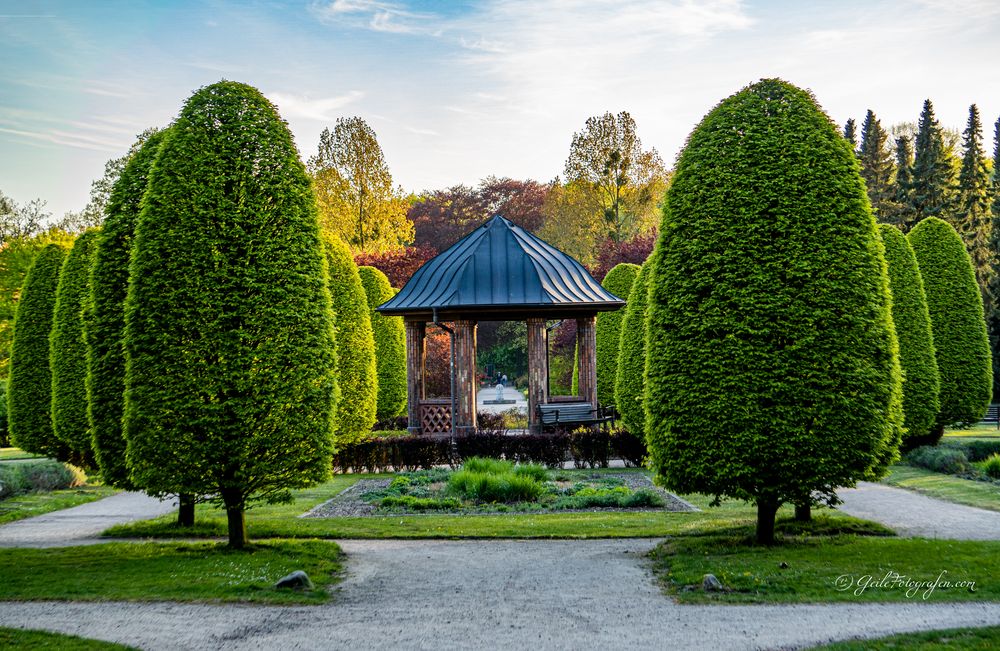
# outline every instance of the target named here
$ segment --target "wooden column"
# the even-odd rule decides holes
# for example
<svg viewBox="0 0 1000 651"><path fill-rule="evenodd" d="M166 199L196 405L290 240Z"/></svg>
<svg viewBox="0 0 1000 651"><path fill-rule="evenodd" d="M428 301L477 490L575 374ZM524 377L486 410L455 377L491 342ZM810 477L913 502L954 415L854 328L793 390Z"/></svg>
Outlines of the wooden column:
<svg viewBox="0 0 1000 651"><path fill-rule="evenodd" d="M577 319L578 373L578 384L579 392L584 401L589 402L596 407L597 403L596 378L596 333L595 322L596 318L594 315Z"/></svg>
<svg viewBox="0 0 1000 651"><path fill-rule="evenodd" d="M529 431L533 433L541 432L541 422L537 412L537 405L548 402L548 379L549 371L548 366L546 321L542 318L528 318L527 326L528 384L528 415Z"/></svg>
<svg viewBox="0 0 1000 651"><path fill-rule="evenodd" d="M459 320L454 322L455 368L455 429L456 435L463 435L474 431L476 427L476 376L475 372L476 358L476 321Z"/></svg>
<svg viewBox="0 0 1000 651"><path fill-rule="evenodd" d="M426 352L425 345L426 323L419 321L405 321L407 377L407 406L408 430L410 434L421 434L421 412L420 403L425 398L424 373Z"/></svg>

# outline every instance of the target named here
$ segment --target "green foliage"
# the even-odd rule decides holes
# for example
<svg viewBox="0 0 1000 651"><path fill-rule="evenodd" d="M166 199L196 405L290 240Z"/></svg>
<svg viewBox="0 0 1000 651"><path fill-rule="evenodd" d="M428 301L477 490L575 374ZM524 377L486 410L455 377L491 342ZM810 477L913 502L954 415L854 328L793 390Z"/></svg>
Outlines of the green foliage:
<svg viewBox="0 0 1000 651"><path fill-rule="evenodd" d="M81 485L86 482L86 477L80 470L50 459L43 459L1 464L0 467L0 499L6 499L13 496L34 491L50 491L69 488Z"/></svg>
<svg viewBox="0 0 1000 651"><path fill-rule="evenodd" d="M646 318L648 298L648 282L652 269L651 260L647 260L642 266L628 296L624 319L621 328L615 386L615 404L626 429L635 436L644 439L645 413L643 404L644 392L643 376L645 367L646 349Z"/></svg>
<svg viewBox="0 0 1000 651"><path fill-rule="evenodd" d="M970 467L968 459L961 450L949 447L928 445L915 448L906 454L904 458L907 463L937 472L948 474L955 474L967 472Z"/></svg>
<svg viewBox="0 0 1000 651"><path fill-rule="evenodd" d="M87 350L84 334L84 319L90 300L90 275L98 231L89 230L78 237L63 263L57 288L52 329L50 336L50 366L52 381L52 424L55 435L70 449L75 463L87 466L93 465L92 445L87 412L86 378L87 370Z"/></svg>
<svg viewBox="0 0 1000 651"><path fill-rule="evenodd" d="M937 441L946 425L977 422L986 411L990 402L992 385L991 357L984 318L982 299L976 281L971 260L960 237L950 225L938 218L926 218L907 235L916 257L925 288L940 378L940 408L936 421L936 431L929 442Z"/></svg>
<svg viewBox="0 0 1000 651"><path fill-rule="evenodd" d="M7 380L0 380L0 447L7 447L9 444L9 439L7 423Z"/></svg>
<svg viewBox="0 0 1000 651"><path fill-rule="evenodd" d="M310 485L330 475L336 398L335 331L323 251L311 186L287 127L272 104L251 86L225 81L202 88L189 98L161 145L150 175L133 243L126 311L126 400L124 416L128 463L133 481L149 492L208 495L227 506L231 545L245 545L242 512L251 500L278 500L291 488Z"/></svg>
<svg viewBox="0 0 1000 651"><path fill-rule="evenodd" d="M858 154L862 174L874 215L879 221L885 223L893 223L900 215L900 206L895 200L895 189L892 184L895 169L891 149L888 143L889 136L871 110L868 110L862 127L861 145Z"/></svg>
<svg viewBox="0 0 1000 651"><path fill-rule="evenodd" d="M467 471L476 473L505 474L513 472L514 466L513 462L492 458L476 457L472 457L463 462L462 469Z"/></svg>
<svg viewBox="0 0 1000 651"><path fill-rule="evenodd" d="M378 381L373 333L369 305L359 272L347 245L335 235L325 232L322 237L329 271L329 286L337 328L337 369L342 399L338 406L336 442L339 446L359 441L369 433L376 420Z"/></svg>
<svg viewBox="0 0 1000 651"><path fill-rule="evenodd" d="M962 238L970 255L982 295L987 298L995 273L990 245L992 189L986 155L983 149L981 123L977 106L970 105L967 127L963 133L963 153L955 204L956 213L951 219Z"/></svg>
<svg viewBox="0 0 1000 651"><path fill-rule="evenodd" d="M63 246L54 243L45 247L38 255L26 278L17 309L11 354L11 369L8 387L8 424L11 441L23 450L64 460L68 459L69 449L54 434L51 418L51 375L49 363L49 337L51 333L59 273L67 251Z"/></svg>
<svg viewBox="0 0 1000 651"><path fill-rule="evenodd" d="M914 158L908 196L909 206L916 221L930 216L945 217L952 211L955 201L955 167L952 161L953 155L945 144L944 131L936 119L931 101L927 99L924 103L920 117L914 143Z"/></svg>
<svg viewBox="0 0 1000 651"><path fill-rule="evenodd" d="M449 493L480 502L493 503L511 503L535 500L542 494L543 485L531 477L519 475L512 472L498 474L486 472L476 472L469 470L458 470L449 477L448 488Z"/></svg>
<svg viewBox="0 0 1000 651"><path fill-rule="evenodd" d="M379 509L400 510L417 512L441 510L453 510L461 508L462 504L460 499L456 498L438 498L416 497L409 495L403 495L399 496L387 496L379 501L378 505Z"/></svg>
<svg viewBox="0 0 1000 651"><path fill-rule="evenodd" d="M135 488L130 480L126 463L126 445L122 424L124 408L125 373L124 335L125 329L125 301L128 288L129 263L132 241L151 169L166 132L161 130L151 135L126 163L111 191L105 221L98 237L91 278L91 307L86 326L88 371L87 378L88 417L90 422L93 450L105 484L128 489Z"/></svg>
<svg viewBox="0 0 1000 651"><path fill-rule="evenodd" d="M588 487L569 495L558 497L551 507L555 510L584 509L595 508L627 508L662 507L665 503L661 495L651 489L641 489L633 491L624 486L618 486L613 488L602 488Z"/></svg>
<svg viewBox="0 0 1000 651"><path fill-rule="evenodd" d="M405 410L407 397L405 331L402 317L385 316L375 311L375 308L390 299L395 293L384 273L374 267L362 266L357 269L367 298L373 335L377 375L377 402L376 417L379 422L400 415Z"/></svg>
<svg viewBox="0 0 1000 651"><path fill-rule="evenodd" d="M651 467L661 483L673 490L744 499L759 505L759 540L768 541L767 523L779 503L832 498L834 489L877 474L896 456L902 422L900 369L883 250L852 149L809 93L780 80L763 80L720 102L692 133L680 157L666 202L650 280L645 401Z"/></svg>
<svg viewBox="0 0 1000 651"><path fill-rule="evenodd" d="M904 379L903 388L904 440L923 440L934 426L939 408L940 379L935 355L934 342L923 282L913 251L906 238L898 228L883 224L879 229L884 244L892 298L892 315L899 343L899 356Z"/></svg>
<svg viewBox="0 0 1000 651"><path fill-rule="evenodd" d="M597 394L599 404L610 404L615 402L615 381L618 364L621 326L626 313L625 308L614 311L599 313L596 320L596 348ZM627 301L634 282L640 271L640 266L629 263L621 263L612 268L607 274L602 282L602 286L611 293Z"/></svg>
<svg viewBox="0 0 1000 651"><path fill-rule="evenodd" d="M1000 479L1000 454L994 454L984 460L982 467L984 473L991 478L996 479Z"/></svg>

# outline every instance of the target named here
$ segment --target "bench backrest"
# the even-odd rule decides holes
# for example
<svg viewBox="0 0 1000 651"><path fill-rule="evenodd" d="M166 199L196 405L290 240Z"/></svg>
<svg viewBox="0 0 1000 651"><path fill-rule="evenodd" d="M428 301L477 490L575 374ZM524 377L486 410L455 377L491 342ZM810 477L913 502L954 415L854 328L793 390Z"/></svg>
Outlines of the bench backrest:
<svg viewBox="0 0 1000 651"><path fill-rule="evenodd" d="M539 405L538 408L541 418L542 424L569 423L593 420L595 417L595 409L591 403L583 402L575 403L569 402L567 403L548 403Z"/></svg>

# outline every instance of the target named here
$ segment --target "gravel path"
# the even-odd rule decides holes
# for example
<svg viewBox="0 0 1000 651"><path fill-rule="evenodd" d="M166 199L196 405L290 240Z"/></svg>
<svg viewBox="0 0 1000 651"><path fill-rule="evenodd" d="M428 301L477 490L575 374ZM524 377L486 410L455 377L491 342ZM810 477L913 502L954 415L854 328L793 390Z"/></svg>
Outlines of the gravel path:
<svg viewBox="0 0 1000 651"><path fill-rule="evenodd" d="M147 649L351 649L530 648L535 649L624 648L742 649L799 647L852 636L874 637L897 632L959 626L1000 624L1000 603L926 604L919 600L898 604L771 606L677 606L654 585L643 556L657 541L632 539L573 541L348 541L341 543L347 553L349 574L329 604L313 607L269 607L120 603L0 603L0 626L41 628L124 643Z"/></svg>
<svg viewBox="0 0 1000 651"><path fill-rule="evenodd" d="M161 501L139 492L123 492L97 501L0 526L0 547L53 547L108 542L96 537L103 531L113 525L151 518L170 512L176 508L172 500Z"/></svg>
<svg viewBox="0 0 1000 651"><path fill-rule="evenodd" d="M843 502L838 508L850 515L879 522L895 530L899 535L918 537L970 540L1000 540L1000 513L952 503L936 499L903 489L878 484L862 482L857 488L837 491Z"/></svg>

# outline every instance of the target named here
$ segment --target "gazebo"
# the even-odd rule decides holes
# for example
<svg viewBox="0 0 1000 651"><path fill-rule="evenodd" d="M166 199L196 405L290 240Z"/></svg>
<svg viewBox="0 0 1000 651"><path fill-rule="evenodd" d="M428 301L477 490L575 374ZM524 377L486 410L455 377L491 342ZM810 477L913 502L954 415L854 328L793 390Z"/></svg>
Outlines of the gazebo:
<svg viewBox="0 0 1000 651"><path fill-rule="evenodd" d="M539 406L561 401L583 401L597 407L595 318L598 312L618 310L626 303L603 288L579 262L498 214L422 266L393 298L376 308L383 315L402 316L405 323L408 395L408 430L415 435L451 432L454 418L454 432L460 435L476 430L476 322L526 320L529 367L528 415L530 431L540 431ZM577 320L577 334L580 396L555 398L549 396L548 339L547 320L571 319ZM452 340L452 386L451 399L426 399L424 386L425 336L428 322L449 330Z"/></svg>

